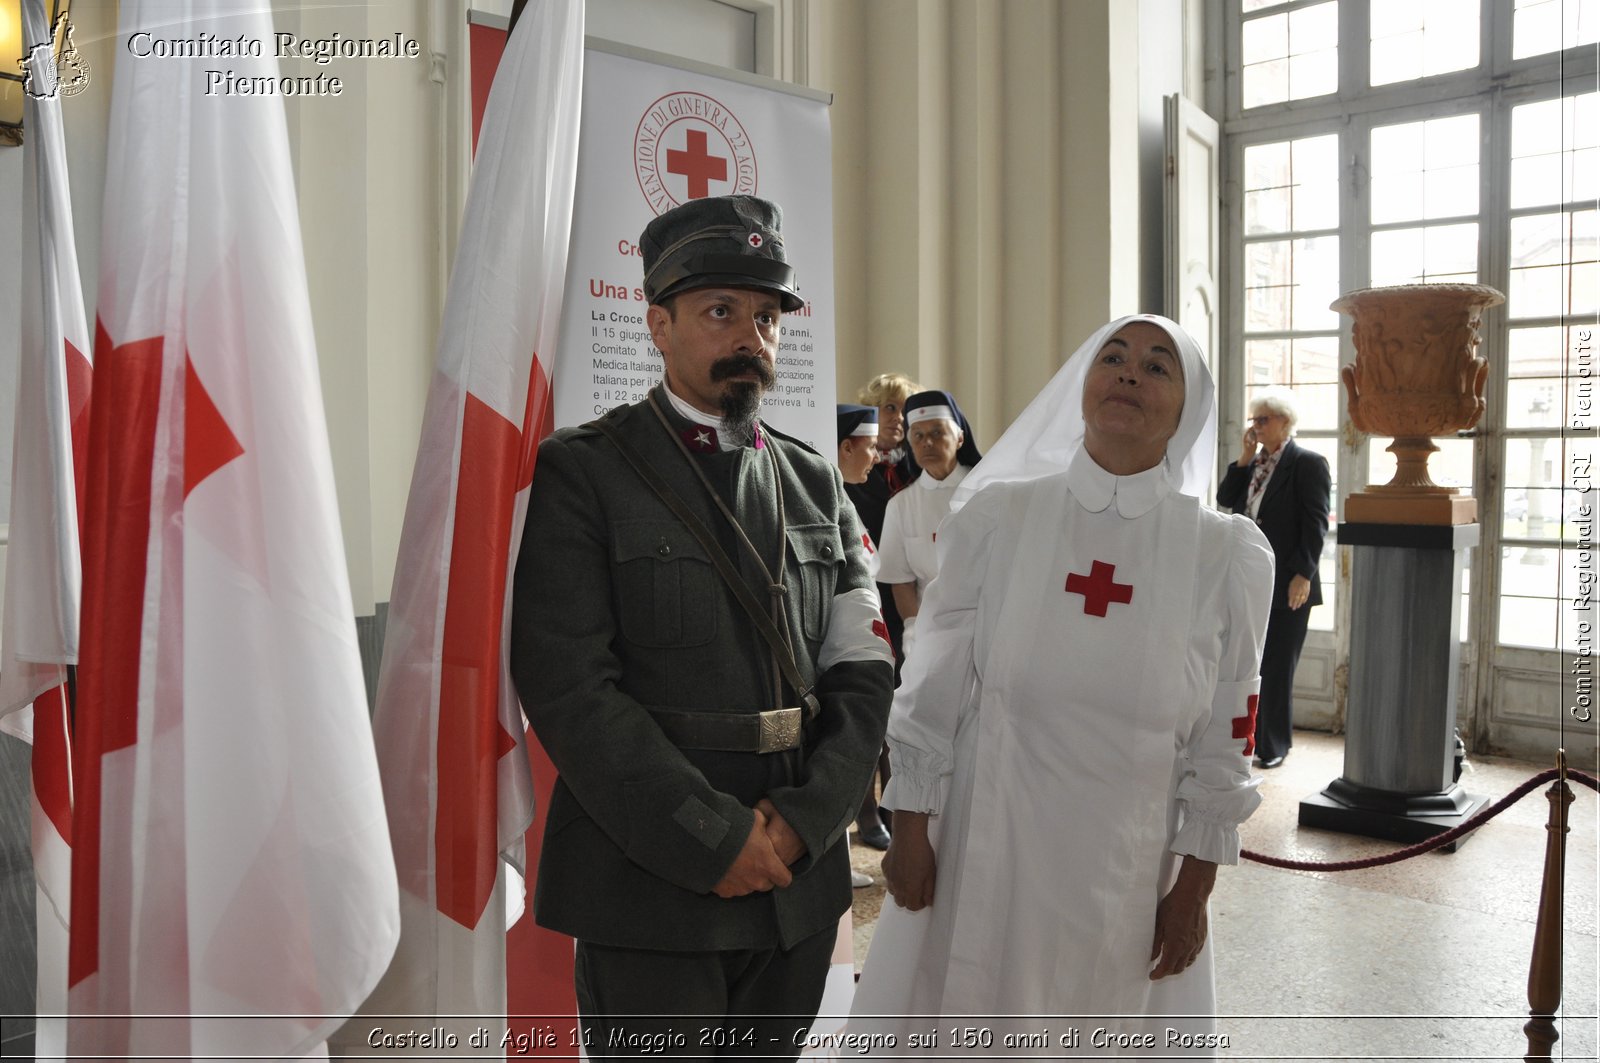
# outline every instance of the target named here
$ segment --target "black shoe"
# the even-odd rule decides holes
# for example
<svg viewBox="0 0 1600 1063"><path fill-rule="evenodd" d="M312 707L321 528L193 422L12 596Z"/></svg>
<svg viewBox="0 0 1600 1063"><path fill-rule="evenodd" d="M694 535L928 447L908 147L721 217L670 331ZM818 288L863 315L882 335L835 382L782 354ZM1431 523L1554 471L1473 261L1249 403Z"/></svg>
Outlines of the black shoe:
<svg viewBox="0 0 1600 1063"><path fill-rule="evenodd" d="M862 844L879 851L886 851L890 843L890 833L879 823L864 830L858 829L858 841Z"/></svg>
<svg viewBox="0 0 1600 1063"><path fill-rule="evenodd" d="M1285 758L1282 754L1273 757L1262 759L1259 764L1262 769L1273 769L1283 765Z"/></svg>

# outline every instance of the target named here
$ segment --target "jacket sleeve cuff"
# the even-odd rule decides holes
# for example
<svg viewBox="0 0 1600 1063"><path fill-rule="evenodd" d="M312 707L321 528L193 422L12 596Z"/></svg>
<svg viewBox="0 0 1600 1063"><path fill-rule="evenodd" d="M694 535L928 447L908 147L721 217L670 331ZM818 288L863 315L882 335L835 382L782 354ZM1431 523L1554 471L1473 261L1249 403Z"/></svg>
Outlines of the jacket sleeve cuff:
<svg viewBox="0 0 1600 1063"><path fill-rule="evenodd" d="M797 873L805 872L830 849L841 841L855 818L882 747L893 681L893 669L885 660L843 661L824 673L816 689L822 707L819 728L797 784L770 790L766 796L806 846L806 854L792 866Z"/></svg>

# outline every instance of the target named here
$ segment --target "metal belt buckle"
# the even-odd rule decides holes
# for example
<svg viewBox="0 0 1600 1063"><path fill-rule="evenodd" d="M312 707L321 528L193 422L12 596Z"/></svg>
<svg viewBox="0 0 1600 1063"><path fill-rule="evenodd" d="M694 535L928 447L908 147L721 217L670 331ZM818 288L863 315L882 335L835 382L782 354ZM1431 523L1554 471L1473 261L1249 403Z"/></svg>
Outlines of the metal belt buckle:
<svg viewBox="0 0 1600 1063"><path fill-rule="evenodd" d="M784 708L763 711L759 714L760 728L757 753L772 753L796 748L800 743L802 712L801 708Z"/></svg>

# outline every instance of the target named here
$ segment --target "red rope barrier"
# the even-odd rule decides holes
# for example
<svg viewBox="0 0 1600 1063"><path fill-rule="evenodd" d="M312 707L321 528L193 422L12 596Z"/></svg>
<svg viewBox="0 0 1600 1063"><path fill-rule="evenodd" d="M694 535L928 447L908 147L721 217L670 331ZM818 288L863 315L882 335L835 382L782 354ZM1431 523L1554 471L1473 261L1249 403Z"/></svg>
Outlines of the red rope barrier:
<svg viewBox="0 0 1600 1063"><path fill-rule="evenodd" d="M1334 872L1368 868L1398 862L1433 850L1448 844L1480 826L1514 804L1542 783L1556 779L1560 769L1550 768L1532 777L1494 804L1460 825L1428 840L1378 856L1346 861L1328 862L1291 860L1247 850L1240 852L1244 859L1281 869ZM1600 792L1600 780L1583 772L1567 770L1567 778Z"/></svg>

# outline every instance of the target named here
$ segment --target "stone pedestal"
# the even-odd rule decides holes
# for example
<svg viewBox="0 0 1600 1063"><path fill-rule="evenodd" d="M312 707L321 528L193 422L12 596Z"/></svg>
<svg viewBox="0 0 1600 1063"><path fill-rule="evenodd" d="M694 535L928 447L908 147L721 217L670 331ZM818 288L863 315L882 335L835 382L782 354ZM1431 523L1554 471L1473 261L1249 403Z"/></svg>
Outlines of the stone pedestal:
<svg viewBox="0 0 1600 1063"><path fill-rule="evenodd" d="M1452 780L1459 657L1460 587L1468 550L1479 542L1479 525L1342 524L1338 542L1352 547L1351 638L1344 773L1320 793L1300 802L1300 824L1410 843L1424 840L1455 827L1485 806L1489 799L1468 793Z"/></svg>

